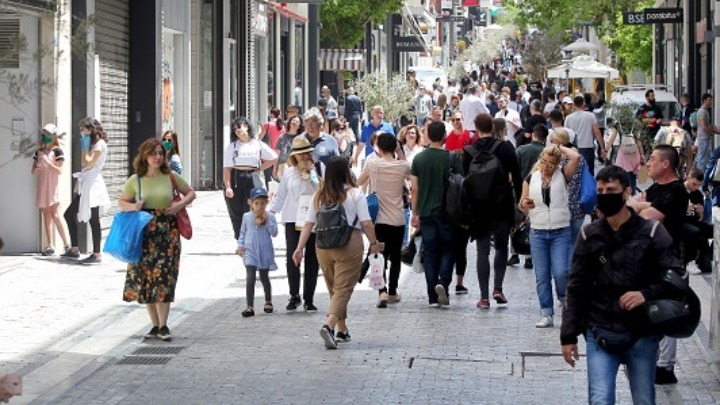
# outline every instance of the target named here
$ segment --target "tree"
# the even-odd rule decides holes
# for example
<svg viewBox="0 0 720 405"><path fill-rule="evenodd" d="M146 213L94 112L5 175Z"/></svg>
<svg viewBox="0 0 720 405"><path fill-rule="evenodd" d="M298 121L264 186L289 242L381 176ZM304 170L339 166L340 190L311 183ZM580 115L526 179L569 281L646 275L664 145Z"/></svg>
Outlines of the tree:
<svg viewBox="0 0 720 405"><path fill-rule="evenodd" d="M386 72L382 70L377 70L353 82L352 85L355 89L360 97L368 107L380 105L384 108L385 117L387 121L392 122L401 116L409 114L411 104L414 94L412 87L402 74L396 73L389 79Z"/></svg>
<svg viewBox="0 0 720 405"><path fill-rule="evenodd" d="M558 64L562 61L561 47L568 43L569 37L565 32L555 30L547 32L536 31L531 41L528 49L522 53L523 68L534 78L540 78L545 76L548 67Z"/></svg>
<svg viewBox="0 0 720 405"><path fill-rule="evenodd" d="M622 20L622 14L618 13L616 20L616 30L607 30L602 39L608 46L618 57L618 69L624 74L631 70L637 69L648 75L652 69L652 60L653 32L652 25L623 25ZM646 0L640 3L642 8L651 7L655 2L651 0Z"/></svg>
<svg viewBox="0 0 720 405"><path fill-rule="evenodd" d="M404 0L326 0L320 7L320 19L322 26L320 34L322 42L333 48L353 48L361 42L365 33L365 27L367 23L382 23L390 15L398 12L404 5Z"/></svg>
<svg viewBox="0 0 720 405"><path fill-rule="evenodd" d="M448 72L448 76L454 79L458 79L467 74L477 65L491 62L500 52L500 45L503 39L513 35L516 27L509 25L505 25L502 29L494 30L485 29L481 35L474 32L469 38L471 43L463 52L459 54Z"/></svg>

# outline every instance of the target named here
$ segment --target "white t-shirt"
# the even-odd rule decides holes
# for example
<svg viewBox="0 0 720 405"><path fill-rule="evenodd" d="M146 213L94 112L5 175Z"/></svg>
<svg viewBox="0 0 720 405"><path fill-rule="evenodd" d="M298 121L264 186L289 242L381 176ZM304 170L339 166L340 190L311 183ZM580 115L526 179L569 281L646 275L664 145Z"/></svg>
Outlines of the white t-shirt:
<svg viewBox="0 0 720 405"><path fill-rule="evenodd" d="M594 148L594 141L593 126L598 123L594 114L587 111L575 111L566 118L565 127L572 129L576 133L577 141L577 148Z"/></svg>
<svg viewBox="0 0 720 405"><path fill-rule="evenodd" d="M466 129L473 131L475 131L474 120L477 115L481 113L489 113L489 111L482 100L475 95L469 94L460 101L459 108L463 116L463 124Z"/></svg>
<svg viewBox="0 0 720 405"><path fill-rule="evenodd" d="M278 157L277 153L266 143L252 138L249 142L242 142L238 140L231 143L226 147L223 157L223 167L231 167L240 166L258 169L262 165L262 161L273 160Z"/></svg>
<svg viewBox="0 0 720 405"><path fill-rule="evenodd" d="M497 112L494 118L501 118L505 119L506 123L506 128L507 138L514 146L515 142L514 135L522 125L520 116L518 112L512 109L506 108L505 110L501 110Z"/></svg>
<svg viewBox="0 0 720 405"><path fill-rule="evenodd" d="M366 196L359 188L355 187L356 188L349 188L346 193L346 198L343 204L345 211L348 224L351 225L355 222L355 228L361 229L361 223L365 221L370 221L371 219L368 208ZM317 221L317 209L313 202L309 207L306 219L307 222L316 223ZM354 221L357 216L357 222Z"/></svg>

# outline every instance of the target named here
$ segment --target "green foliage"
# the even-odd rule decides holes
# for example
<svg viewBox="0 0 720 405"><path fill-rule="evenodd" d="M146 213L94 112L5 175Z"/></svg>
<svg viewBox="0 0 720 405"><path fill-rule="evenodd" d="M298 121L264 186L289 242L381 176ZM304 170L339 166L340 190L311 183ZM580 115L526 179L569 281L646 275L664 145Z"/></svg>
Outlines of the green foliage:
<svg viewBox="0 0 720 405"><path fill-rule="evenodd" d="M320 19L322 26L320 33L322 43L333 48L353 48L363 40L366 23L383 23L388 16L399 11L404 4L404 0L326 0L320 7Z"/></svg>
<svg viewBox="0 0 720 405"><path fill-rule="evenodd" d="M351 83L358 95L364 102L368 108L377 105L383 106L386 120L391 122L403 115L408 115L414 94L411 85L402 74L396 73L389 79L386 72L382 70L377 70Z"/></svg>
<svg viewBox="0 0 720 405"><path fill-rule="evenodd" d="M564 32L555 30L544 32L538 31L535 35L536 37L532 40L530 49L522 53L523 67L533 78L540 78L545 76L548 67L558 64L562 61L561 48L568 43L570 39L568 35Z"/></svg>

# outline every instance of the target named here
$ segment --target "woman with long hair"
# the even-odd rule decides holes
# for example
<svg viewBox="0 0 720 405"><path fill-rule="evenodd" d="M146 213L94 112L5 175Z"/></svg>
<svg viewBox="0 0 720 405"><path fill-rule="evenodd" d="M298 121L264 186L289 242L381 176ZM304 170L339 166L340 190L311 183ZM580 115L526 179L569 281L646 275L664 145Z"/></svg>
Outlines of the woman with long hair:
<svg viewBox="0 0 720 405"><path fill-rule="evenodd" d="M506 141L507 131L507 126L506 122L504 118L493 118L493 137L502 141Z"/></svg>
<svg viewBox="0 0 720 405"><path fill-rule="evenodd" d="M78 262L82 264L101 264L101 247L100 208L105 208L111 205L106 186L102 174L102 170L106 162L108 150L107 146L108 136L99 121L89 116L79 121L81 153L81 171L72 175L77 178L74 197L71 204L65 212L64 216L68 226L72 247L60 256L65 258L78 259L80 255L79 251L77 223L89 222L91 227L93 249L93 253Z"/></svg>
<svg viewBox="0 0 720 405"><path fill-rule="evenodd" d="M167 157L171 170L181 175L182 175L183 171L182 163L180 157L178 139L177 133L173 130L168 130L164 132L162 139L162 144L167 153Z"/></svg>
<svg viewBox="0 0 720 405"><path fill-rule="evenodd" d="M174 301L180 263L181 243L176 214L195 199L195 191L181 176L170 169L166 157L166 150L158 139L147 139L139 148L133 164L135 172L126 182L118 202L119 210L132 211L144 210L153 214L153 219L144 227L141 258L138 262L128 264L123 296L123 301L145 304L153 326L145 336L146 340L157 338L167 341L172 339L167 323L171 303ZM173 198L173 178L177 185L177 189L183 197L181 201L175 202Z"/></svg>
<svg viewBox="0 0 720 405"><path fill-rule="evenodd" d="M344 157L334 156L326 159L323 180L310 205L297 247L292 257L297 266L302 260L305 248L317 220L318 210L340 204L345 213L347 224L353 228L350 238L345 246L333 248L324 248L316 247L316 252L331 299L325 323L320 330L326 349L336 349L338 341L345 342L351 340L346 323L347 315L347 307L355 285L359 279L364 250L361 227L370 242L370 252L373 254L381 251L369 213L366 198L353 179L348 160Z"/></svg>
<svg viewBox="0 0 720 405"><path fill-rule="evenodd" d="M552 283L554 279L556 293L559 301L564 305L569 270L572 245L571 240L571 214L569 208L569 198L568 185L581 160L578 152L565 146L553 145L545 148L541 153L536 164L524 181L519 205L519 209L529 215L531 254L535 271L537 293L540 305L541 317L534 325L538 328L545 328L554 326L553 318L554 312ZM570 159L565 166L560 166L563 155Z"/></svg>
<svg viewBox="0 0 720 405"><path fill-rule="evenodd" d="M263 186L259 173L272 166L277 159L277 153L267 144L254 138L253 127L245 117L236 117L231 124L231 142L224 151L223 164L223 182L225 190L225 200L234 231L234 240L238 239L244 214L249 211L248 199L253 188Z"/></svg>
<svg viewBox="0 0 720 405"><path fill-rule="evenodd" d="M292 149L292 142L295 137L305 131L303 118L299 113L288 118L287 129L285 133L279 137L274 149L278 156L277 162L273 165L273 178L281 178Z"/></svg>
<svg viewBox="0 0 720 405"><path fill-rule="evenodd" d="M32 174L38 176L36 198L36 204L43 214L43 223L47 242L47 246L42 253L45 257L54 255L55 237L55 228L58 231L63 242L65 252L70 249L70 244L66 233L64 220L59 214L59 205L60 205L58 188L59 178L62 172L65 156L58 143L58 137L65 134L59 134L55 124L48 124L42 130L39 147L33 158Z"/></svg>
<svg viewBox="0 0 720 405"><path fill-rule="evenodd" d="M276 107L272 107L269 112L268 121L263 124L258 138L270 146L275 151L278 140L286 131L285 123L282 117L282 113L280 109ZM272 179L277 179L275 165L264 170L266 188L270 187L268 182Z"/></svg>
<svg viewBox="0 0 720 405"><path fill-rule="evenodd" d="M355 143L355 138L354 134L347 124L344 119L340 118L333 121L331 125L331 133L337 142L340 155L345 157L352 158L353 154L353 147Z"/></svg>

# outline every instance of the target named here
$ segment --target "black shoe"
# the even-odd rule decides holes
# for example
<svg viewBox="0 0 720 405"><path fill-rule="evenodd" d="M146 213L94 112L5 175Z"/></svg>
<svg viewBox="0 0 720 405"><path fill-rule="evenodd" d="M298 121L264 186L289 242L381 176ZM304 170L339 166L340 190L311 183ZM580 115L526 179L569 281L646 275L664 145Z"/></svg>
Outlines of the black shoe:
<svg viewBox="0 0 720 405"><path fill-rule="evenodd" d="M529 258L525 260L524 267L526 269L533 269L533 263L531 258Z"/></svg>
<svg viewBox="0 0 720 405"><path fill-rule="evenodd" d="M509 259L508 258L507 265L512 266L519 264L519 257L517 254L513 254Z"/></svg>
<svg viewBox="0 0 720 405"><path fill-rule="evenodd" d="M345 332L337 332L336 337L335 335L336 341L337 342L349 342L351 341L351 337L349 333L349 329L348 331L347 328Z"/></svg>
<svg viewBox="0 0 720 405"><path fill-rule="evenodd" d="M468 294L469 291L468 290L465 286L459 285L461 286L456 285L455 290L455 292L457 295Z"/></svg>
<svg viewBox="0 0 720 405"><path fill-rule="evenodd" d="M659 385L672 384L676 384L678 381L674 373L674 368L669 369L664 367L656 367L655 384Z"/></svg>
<svg viewBox="0 0 720 405"><path fill-rule="evenodd" d="M295 311L297 308L301 303L302 302L299 296L292 296L289 300L287 307L286 305L286 310L291 311Z"/></svg>
<svg viewBox="0 0 720 405"><path fill-rule="evenodd" d="M157 336L160 339L164 341L171 341L172 339L169 329L167 326L163 326L158 329Z"/></svg>
<svg viewBox="0 0 720 405"><path fill-rule="evenodd" d="M304 307L305 311L310 312L315 312L318 310L316 306L311 302L306 302L303 307Z"/></svg>
<svg viewBox="0 0 720 405"><path fill-rule="evenodd" d="M66 252L60 255L61 258L66 259L72 259L74 260L79 259L80 255L80 253L76 251L75 252L71 250L67 250Z"/></svg>
<svg viewBox="0 0 720 405"><path fill-rule="evenodd" d="M102 263L102 259L101 257L94 254L90 255L84 259L79 260L79 263L85 265L91 265L100 264Z"/></svg>
<svg viewBox="0 0 720 405"><path fill-rule="evenodd" d="M254 316L254 311L252 307L249 307L241 313L242 317L244 317L246 318Z"/></svg>
<svg viewBox="0 0 720 405"><path fill-rule="evenodd" d="M327 349L337 349L337 342L334 335L334 331L324 324L320 331L320 335L323 339Z"/></svg>
<svg viewBox="0 0 720 405"><path fill-rule="evenodd" d="M147 333L145 334L144 338L147 339L154 339L158 338L158 333L159 329L158 326L153 326L151 330Z"/></svg>

